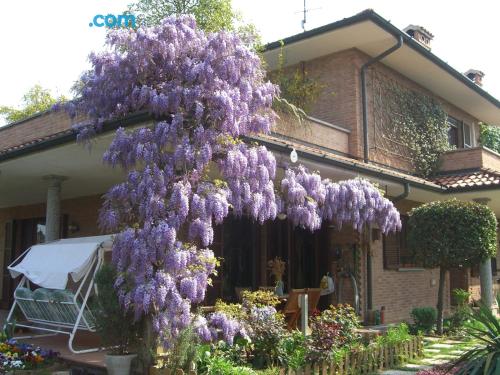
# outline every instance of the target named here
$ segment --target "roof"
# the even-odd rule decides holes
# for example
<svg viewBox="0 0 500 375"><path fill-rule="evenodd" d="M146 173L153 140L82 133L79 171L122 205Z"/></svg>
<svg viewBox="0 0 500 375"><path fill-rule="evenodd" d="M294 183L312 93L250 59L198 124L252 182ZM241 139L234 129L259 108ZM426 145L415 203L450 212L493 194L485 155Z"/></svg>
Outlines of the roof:
<svg viewBox="0 0 500 375"><path fill-rule="evenodd" d="M500 172L494 171L489 169L481 168L477 170L464 171L438 176L433 179L433 182L454 191L459 190L475 188L491 188L497 186L500 188Z"/></svg>
<svg viewBox="0 0 500 375"><path fill-rule="evenodd" d="M287 65L292 65L344 50L355 48L372 57L376 56L395 44L397 38L403 38L403 46L399 49L383 59L383 63L388 66L480 120L495 125L500 125L500 101L426 48L417 41L372 10L368 9L356 15L298 34L268 44L265 48L264 56L271 70L276 68L282 44Z"/></svg>

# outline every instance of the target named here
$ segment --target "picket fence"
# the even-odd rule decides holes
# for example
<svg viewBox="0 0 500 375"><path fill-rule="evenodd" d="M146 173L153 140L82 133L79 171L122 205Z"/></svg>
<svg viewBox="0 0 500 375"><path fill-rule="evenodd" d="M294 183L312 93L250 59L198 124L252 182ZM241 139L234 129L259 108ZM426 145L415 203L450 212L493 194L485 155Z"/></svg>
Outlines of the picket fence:
<svg viewBox="0 0 500 375"><path fill-rule="evenodd" d="M403 364L409 360L417 358L423 355L423 343L422 338L414 336L411 340L399 343L391 344L386 344L375 347L369 347L358 352L352 352L347 354L344 359L337 363L331 362L322 362L310 363L299 369L283 368L280 371L280 375L356 375L373 374L380 370L397 367ZM187 372L181 370L157 369L152 369L149 375L197 375L195 370Z"/></svg>

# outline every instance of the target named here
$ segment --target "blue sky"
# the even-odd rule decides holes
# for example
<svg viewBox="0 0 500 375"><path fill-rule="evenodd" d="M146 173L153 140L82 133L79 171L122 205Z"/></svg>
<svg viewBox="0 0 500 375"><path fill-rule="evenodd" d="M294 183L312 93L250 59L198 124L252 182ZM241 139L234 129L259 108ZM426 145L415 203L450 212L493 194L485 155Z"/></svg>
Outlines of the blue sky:
<svg viewBox="0 0 500 375"><path fill-rule="evenodd" d="M54 94L68 94L70 88L81 72L88 67L87 57L90 51L102 49L105 32L104 28L89 27L89 23L96 14L120 14L131 0L19 0L7 1L2 4L3 12L0 44L2 51L0 63L0 105L19 105L23 94L36 83L52 90ZM402 30L409 24L423 25L435 35L432 45L434 53L462 72L472 68L481 70L485 73L484 88L500 99L500 44L498 40L498 15L500 11L500 2L495 1L477 0L473 2L442 0L393 1L379 0L375 1L353 0L343 2L328 0L307 0L308 16L307 28L309 29L353 15L367 8L372 8ZM232 0L246 21L254 23L260 31L265 42L273 41L302 31L301 26L303 0Z"/></svg>

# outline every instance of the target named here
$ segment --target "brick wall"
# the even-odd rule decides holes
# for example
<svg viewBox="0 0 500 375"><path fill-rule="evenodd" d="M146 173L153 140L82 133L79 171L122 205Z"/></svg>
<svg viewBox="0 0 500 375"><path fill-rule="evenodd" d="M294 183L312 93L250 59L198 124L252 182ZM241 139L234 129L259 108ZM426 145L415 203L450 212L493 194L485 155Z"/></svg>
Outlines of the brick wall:
<svg viewBox="0 0 500 375"><path fill-rule="evenodd" d="M476 148L454 150L447 152L441 156L441 160L440 171L454 171L464 169L470 169L485 168L493 170L500 171L500 156L495 152L479 147L475 147Z"/></svg>
<svg viewBox="0 0 500 375"><path fill-rule="evenodd" d="M0 127L0 151L32 141L37 139L44 138L68 129L71 127L71 120L67 114L63 111L59 111L57 112L52 112L44 113L29 119L10 126Z"/></svg>
<svg viewBox="0 0 500 375"><path fill-rule="evenodd" d="M352 49L328 55L320 58L305 62L304 67L309 77L319 82L322 86L320 95L312 105L309 114L314 117L350 130L349 141L349 154L358 158L362 156L362 145L360 142L360 132L361 126L358 103L360 95L359 92L359 74L357 74L360 66L360 55L356 50ZM292 66L289 70L302 69L302 66ZM334 139L333 131L330 139Z"/></svg>
<svg viewBox="0 0 500 375"><path fill-rule="evenodd" d="M280 114L280 118L275 125L272 131L286 139L293 140L304 141L313 145L316 145L337 151L344 154L349 154L349 131L321 121L310 120L304 119L301 124L293 115L284 114Z"/></svg>
<svg viewBox="0 0 500 375"><path fill-rule="evenodd" d="M396 322L405 320L411 321L410 314L411 310L416 307L436 306L438 293L439 279L439 269L388 270L384 269L383 254L383 243L382 239L371 242L373 282L373 309L379 309L384 305L386 309L385 318L388 323ZM406 200L400 202L396 205L399 211L403 214L407 213L412 208L418 206L418 202ZM449 274L446 279L445 290L445 313L449 310L450 305Z"/></svg>

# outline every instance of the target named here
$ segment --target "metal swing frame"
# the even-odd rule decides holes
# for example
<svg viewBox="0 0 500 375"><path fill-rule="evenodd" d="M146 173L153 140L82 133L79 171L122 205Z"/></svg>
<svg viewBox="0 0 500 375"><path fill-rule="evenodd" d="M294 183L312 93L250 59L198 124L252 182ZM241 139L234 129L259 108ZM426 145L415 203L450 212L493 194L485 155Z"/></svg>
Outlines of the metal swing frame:
<svg viewBox="0 0 500 375"><path fill-rule="evenodd" d="M102 349L98 347L80 350L76 350L73 345L74 339L78 331L96 332L96 328L93 313L88 305L88 301L93 289L97 295L97 288L94 282L95 275L104 262L104 254L106 250L101 244L94 254L91 265L86 273L78 283L77 289L73 296L72 301L59 301L18 297L16 292L14 292L14 302L10 310L4 327L21 327L39 331L48 332L43 334L27 336L14 337L14 339L22 339L53 336L60 334L64 334L69 335L68 342L68 347L71 352L75 354L94 352ZM23 275L21 280L16 289L23 288L30 288L31 284L27 277ZM12 319L17 308L26 319L20 322L13 322ZM31 249L29 248L14 261L12 265L18 264Z"/></svg>

